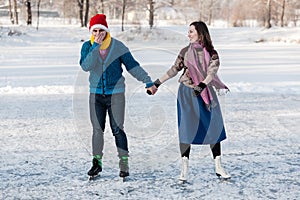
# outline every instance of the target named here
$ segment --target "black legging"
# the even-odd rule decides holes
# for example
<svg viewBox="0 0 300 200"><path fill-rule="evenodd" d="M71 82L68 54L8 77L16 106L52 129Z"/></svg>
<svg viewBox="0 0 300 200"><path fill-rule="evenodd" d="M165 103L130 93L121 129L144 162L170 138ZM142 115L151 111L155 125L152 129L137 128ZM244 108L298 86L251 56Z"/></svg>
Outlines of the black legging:
<svg viewBox="0 0 300 200"><path fill-rule="evenodd" d="M180 149L181 155L182 157L186 157L189 158L191 147L191 145L189 144L180 143ZM220 141L219 143L213 144L210 145L210 146L213 156L214 160L216 157L216 156L220 156L221 154L221 148Z"/></svg>

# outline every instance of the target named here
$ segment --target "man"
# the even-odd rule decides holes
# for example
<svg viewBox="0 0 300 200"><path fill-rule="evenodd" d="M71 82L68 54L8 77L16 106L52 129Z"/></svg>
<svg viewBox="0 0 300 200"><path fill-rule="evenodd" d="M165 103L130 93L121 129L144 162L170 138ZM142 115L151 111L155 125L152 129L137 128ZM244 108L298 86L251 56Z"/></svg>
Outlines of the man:
<svg viewBox="0 0 300 200"><path fill-rule="evenodd" d="M129 155L127 139L124 129L125 97L125 79L122 75L123 70L122 65L123 64L128 72L139 81L146 84L146 89L151 91L154 94L157 90L147 73L133 57L128 48L121 42L110 36L110 32L107 23L105 14L97 14L90 19L89 28L92 35L89 41L84 42L81 49L80 67L89 74L90 91L89 102L90 117L93 129L92 139L93 163L92 167L87 174L91 177L98 175L102 170L102 161L103 153L105 121L107 113L108 113L111 129L115 138L115 142L118 152L120 172L119 176L124 177L129 176L129 170L128 159Z"/></svg>

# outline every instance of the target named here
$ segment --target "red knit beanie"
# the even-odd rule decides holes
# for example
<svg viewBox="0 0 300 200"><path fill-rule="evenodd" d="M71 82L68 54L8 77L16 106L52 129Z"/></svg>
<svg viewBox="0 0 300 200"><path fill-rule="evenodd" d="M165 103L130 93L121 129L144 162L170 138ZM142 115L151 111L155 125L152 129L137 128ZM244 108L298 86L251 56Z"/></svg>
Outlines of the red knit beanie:
<svg viewBox="0 0 300 200"><path fill-rule="evenodd" d="M92 32L94 29L99 28L106 31L106 32L110 32L109 31L106 19L106 15L102 14L97 14L91 18L90 21L89 26L89 30Z"/></svg>

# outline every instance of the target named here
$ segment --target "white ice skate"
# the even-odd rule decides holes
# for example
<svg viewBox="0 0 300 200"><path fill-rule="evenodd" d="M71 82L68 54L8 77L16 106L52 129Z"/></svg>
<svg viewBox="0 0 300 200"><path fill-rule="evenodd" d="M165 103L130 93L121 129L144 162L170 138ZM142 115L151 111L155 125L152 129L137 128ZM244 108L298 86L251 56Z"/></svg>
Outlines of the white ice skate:
<svg viewBox="0 0 300 200"><path fill-rule="evenodd" d="M217 176L220 177L224 178L225 179L230 179L231 177L223 168L221 165L221 158L220 156L216 156L215 160L214 158L215 164L215 171Z"/></svg>
<svg viewBox="0 0 300 200"><path fill-rule="evenodd" d="M188 171L189 159L186 157L182 157L182 168L180 176L178 179L182 182L185 183L187 181Z"/></svg>

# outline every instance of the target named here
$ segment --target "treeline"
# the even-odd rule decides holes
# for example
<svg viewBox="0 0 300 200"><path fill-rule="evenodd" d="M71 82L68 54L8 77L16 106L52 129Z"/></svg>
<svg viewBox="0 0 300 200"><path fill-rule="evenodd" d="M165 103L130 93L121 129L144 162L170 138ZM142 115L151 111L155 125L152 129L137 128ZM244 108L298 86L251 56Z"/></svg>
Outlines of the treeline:
<svg viewBox="0 0 300 200"><path fill-rule="evenodd" d="M122 21L122 31L124 23L140 23L146 19L151 29L158 20L168 20L188 23L192 20L201 20L211 25L217 20L221 20L226 21L229 26L247 26L251 22L256 22L258 26L263 26L267 28L274 26L289 26L287 25L299 26L300 16L300 0L17 0L0 0L0 5L8 4L9 16L12 24L18 24L18 17L22 12L29 26L32 22L32 18L36 16L38 21L40 10L55 10L59 12L60 17L65 18L77 18L82 27L87 26L89 18L96 13L105 13L110 20L117 19ZM32 9L38 15L32 16Z"/></svg>

